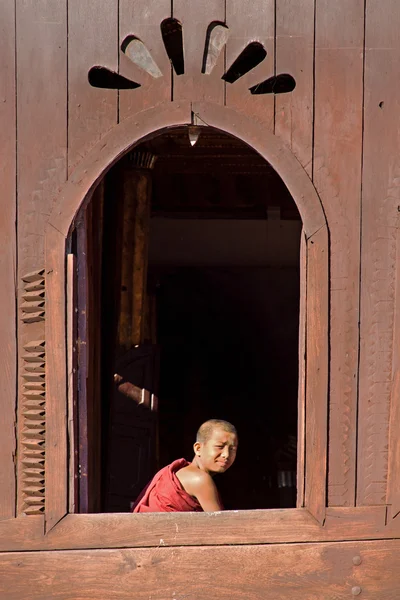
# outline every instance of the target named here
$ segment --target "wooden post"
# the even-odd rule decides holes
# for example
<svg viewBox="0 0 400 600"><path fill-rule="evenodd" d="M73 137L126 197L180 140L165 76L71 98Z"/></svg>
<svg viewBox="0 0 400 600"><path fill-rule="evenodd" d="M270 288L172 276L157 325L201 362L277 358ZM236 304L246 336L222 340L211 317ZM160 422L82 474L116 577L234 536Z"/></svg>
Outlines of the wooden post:
<svg viewBox="0 0 400 600"><path fill-rule="evenodd" d="M124 212L123 218L121 270L121 297L118 330L118 340L120 349L127 351L132 347L143 342L144 330L144 314L146 295L149 227L151 199L151 179L150 172L155 162L155 156L150 153L142 152L132 152L128 157L122 170L122 188Z"/></svg>

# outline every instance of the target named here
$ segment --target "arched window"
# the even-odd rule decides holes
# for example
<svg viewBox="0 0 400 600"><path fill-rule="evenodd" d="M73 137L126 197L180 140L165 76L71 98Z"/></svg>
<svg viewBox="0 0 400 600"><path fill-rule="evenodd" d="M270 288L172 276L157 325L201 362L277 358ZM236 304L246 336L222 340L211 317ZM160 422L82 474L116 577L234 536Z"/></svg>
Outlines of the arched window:
<svg viewBox="0 0 400 600"><path fill-rule="evenodd" d="M156 136L140 145L114 165L79 212L69 239L69 251L74 257L75 295L78 315L71 334L76 356L74 435L73 510L80 512L126 512L155 471L178 457L192 458L192 447L199 424L214 416L234 422L239 430L240 448L235 466L218 483L226 508L237 509L296 507L299 354L300 256L301 218L295 203L279 175L259 154L238 139L208 127L181 127Z"/></svg>

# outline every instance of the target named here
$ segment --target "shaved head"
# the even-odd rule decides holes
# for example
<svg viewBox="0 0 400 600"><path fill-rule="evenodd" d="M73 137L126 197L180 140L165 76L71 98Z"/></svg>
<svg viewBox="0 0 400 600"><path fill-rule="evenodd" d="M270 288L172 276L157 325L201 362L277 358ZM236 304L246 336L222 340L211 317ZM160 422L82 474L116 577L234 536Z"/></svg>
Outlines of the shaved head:
<svg viewBox="0 0 400 600"><path fill-rule="evenodd" d="M196 442L201 443L206 443L210 439L212 435L214 430L219 429L225 431L225 432L234 434L237 438L237 431L235 427L230 423L224 420L214 419L210 419L202 424L198 430L196 438Z"/></svg>

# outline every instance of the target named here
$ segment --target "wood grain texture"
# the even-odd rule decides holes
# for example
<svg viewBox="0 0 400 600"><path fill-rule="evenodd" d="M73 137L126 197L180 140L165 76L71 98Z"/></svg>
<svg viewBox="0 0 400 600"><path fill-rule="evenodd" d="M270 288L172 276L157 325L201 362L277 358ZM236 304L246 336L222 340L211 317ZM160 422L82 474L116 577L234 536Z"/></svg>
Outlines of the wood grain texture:
<svg viewBox="0 0 400 600"><path fill-rule="evenodd" d="M162 40L160 25L164 19L171 17L171 0L159 0L155 1L141 0L119 0L119 47L120 73L136 82L140 83L141 87L133 90L119 90L119 116L121 121L137 112L171 99L171 65ZM153 59L162 73L162 77L155 78L136 66L121 50L121 45L129 35L133 35L140 39L150 53Z"/></svg>
<svg viewBox="0 0 400 600"><path fill-rule="evenodd" d="M46 367L47 371L46 384L46 483L47 487L46 500L46 531L50 530L67 512L68 500L68 481L67 414L68 401L67 390L66 324L65 237L53 227L48 225L46 233L46 265L47 301L48 308L46 316L45 333L48 346L52 350L48 352Z"/></svg>
<svg viewBox="0 0 400 600"><path fill-rule="evenodd" d="M314 62L314 0L307 0L302 2L300 12L297 0L280 0L276 5L276 53L275 57L277 74L283 73L292 75L296 81L296 87L293 92L275 95L275 133L287 144L306 170L311 176L312 166L313 134L313 92L314 76L313 72Z"/></svg>
<svg viewBox="0 0 400 600"><path fill-rule="evenodd" d="M358 505L386 503L388 464L388 446L390 405L394 398L398 376L393 369L398 340L393 337L396 305L397 233L400 199L400 165L398 155L399 139L398 128L392 125L397 122L399 111L399 91L398 66L400 58L400 42L397 31L400 14L400 5L395 2L385 2L385 11L377 1L368 0L366 6L365 86L363 184L362 190L361 313L360 375L357 498Z"/></svg>
<svg viewBox="0 0 400 600"><path fill-rule="evenodd" d="M112 514L69 514L45 535L43 515L4 520L0 524L0 552L10 551L138 547L178 546L271 544L360 540L377 539L400 539L400 520L386 518L386 506L373 507L327 507L324 526L319 525L306 509L275 509L263 511L224 511L220 513L174 513L134 515L128 513Z"/></svg>
<svg viewBox="0 0 400 600"><path fill-rule="evenodd" d="M2 189L0 200L0 238L2 242L2 250L0 254L0 339L2 347L2 375L0 383L0 429L1 433L0 452L0 519L7 519L15 515L15 469L14 458L16 449L15 428L17 360L16 333L15 326L16 302L16 198L15 179L16 175L15 106L15 27L14 2L7 0L0 5L0 127L2 133L0 149L0 178Z"/></svg>
<svg viewBox="0 0 400 600"><path fill-rule="evenodd" d="M69 450L68 461L68 490L69 494L68 505L69 512L74 513L78 507L78 472L77 413L77 349L76 345L77 325L77 315L76 311L77 289L76 257L72 254L67 254L66 279L67 325L66 331L67 351L67 368L68 408L68 446Z"/></svg>
<svg viewBox="0 0 400 600"><path fill-rule="evenodd" d="M202 74L202 65L208 26L214 21L222 23L225 21L225 0L209 0L206 7L201 3L192 3L185 0L174 0L173 7L173 17L182 23L185 67L185 74L181 76L173 75L173 98L179 100L183 98L193 100L205 100L223 104L224 100L224 82L221 78L224 73L224 50L222 50L218 61L210 75Z"/></svg>
<svg viewBox="0 0 400 600"><path fill-rule="evenodd" d="M314 183L323 203L330 231L330 305L331 327L330 367L329 450L328 505L351 506L355 503L357 393L358 357L360 210L363 82L363 46L364 2L360 0L352 3L351 8L346 1L332 4L326 0L317 0L316 8L314 163Z"/></svg>
<svg viewBox="0 0 400 600"><path fill-rule="evenodd" d="M21 367L22 381L20 397L20 418L19 422L20 440L20 472L21 510L26 514L39 514L45 511L45 453L46 431L46 352L45 339L31 341L24 345L24 352ZM22 323L40 323L45 321L45 276L44 269L23 276L24 293L22 307Z"/></svg>
<svg viewBox="0 0 400 600"><path fill-rule="evenodd" d="M259 118L268 129L272 131L274 127L274 100L273 95L253 95L249 92L249 88L274 75L274 40L275 12L273 0L255 0L247 3L243 11L243 2L239 0L230 0L227 4L226 23L230 30L230 36L226 46L226 68L228 69L233 62L250 42L260 42L266 49L267 55L262 63L232 84L226 83L226 106L234 107L246 113L255 119Z"/></svg>
<svg viewBox="0 0 400 600"><path fill-rule="evenodd" d="M205 595L223 599L285 599L289 596L295 600L311 599L341 600L349 598L359 586L365 597L374 600L393 600L397 584L397 573L400 567L400 541L371 542L345 544L321 544L235 547L127 549L80 551L71 552L5 553L0 556L0 591L5 600L40 600L50 596L58 600L71 599L130 599L134 589L135 598L159 600L188 597L201 600Z"/></svg>
<svg viewBox="0 0 400 600"><path fill-rule="evenodd" d="M396 286L395 293L395 305L393 329L393 358L392 367L393 377L389 426L388 468L387 498L386 502L391 506L390 517L393 518L398 517L400 510L400 401L400 308L399 304L400 300L400 275L399 262L400 240L400 229L397 225L396 230L396 269L395 282Z"/></svg>
<svg viewBox="0 0 400 600"><path fill-rule="evenodd" d="M303 230L300 239L300 290L299 313L299 341L298 345L299 351L299 368L298 391L298 417L297 450L297 469L296 473L297 481L297 497L296 504L298 508L303 507L305 500L305 446L306 442L305 437L306 399L306 320L307 298L307 241Z"/></svg>
<svg viewBox="0 0 400 600"><path fill-rule="evenodd" d="M325 516L326 499L328 404L328 384L329 328L327 315L329 310L329 280L328 276L329 258L328 229L323 227L307 240L307 297L306 320L306 379L305 438L306 442L305 455L305 505L319 523L323 523Z"/></svg>
<svg viewBox="0 0 400 600"><path fill-rule="evenodd" d="M74 167L117 122L117 90L94 88L88 83L88 72L94 66L103 66L113 71L118 71L118 0L99 0L95 2L81 2L77 0L69 0L68 5L68 172L71 173Z"/></svg>
<svg viewBox="0 0 400 600"><path fill-rule="evenodd" d="M66 142L67 138L66 119L67 110L66 101L66 34L67 30L66 7L64 0L57 0L53 2L28 0L22 3L16 3L17 29L16 47L17 53L17 128L18 150L17 160L18 210L18 263L19 305L23 304L25 289L24 276L44 266L44 231L54 198L66 178ZM37 340L44 340L44 323L42 319L25 322L22 318L18 330L19 359L22 363L25 345ZM18 460L18 512L23 511L24 503L23 487L24 465ZM22 429L22 402L18 410L19 458L24 455ZM21 376L20 390L24 381Z"/></svg>

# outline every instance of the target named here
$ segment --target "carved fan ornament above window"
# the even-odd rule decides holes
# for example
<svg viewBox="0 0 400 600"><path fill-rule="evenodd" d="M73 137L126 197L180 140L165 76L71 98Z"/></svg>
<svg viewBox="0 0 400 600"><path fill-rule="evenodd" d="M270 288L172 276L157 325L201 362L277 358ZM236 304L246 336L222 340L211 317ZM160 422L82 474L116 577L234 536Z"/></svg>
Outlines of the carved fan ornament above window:
<svg viewBox="0 0 400 600"><path fill-rule="evenodd" d="M162 38L167 55L177 76L183 75L185 71L185 63L183 39L183 29L181 23L173 17L163 20L160 26ZM221 78L228 83L232 84L261 63L267 57L267 49L259 42L250 42L233 62ZM202 75L210 75L229 37L229 28L221 22L211 22L207 29L201 71ZM128 35L121 44L121 50L134 64L154 78L162 78L163 74L145 45L139 38L133 35ZM134 89L142 86L141 84L103 66L94 66L89 70L88 79L91 86L99 88L112 89ZM250 94L278 94L291 92L295 89L296 81L290 74L285 73L272 76L249 88Z"/></svg>

